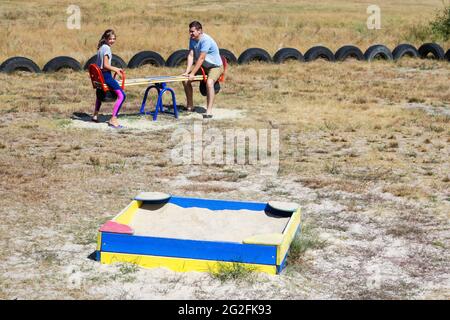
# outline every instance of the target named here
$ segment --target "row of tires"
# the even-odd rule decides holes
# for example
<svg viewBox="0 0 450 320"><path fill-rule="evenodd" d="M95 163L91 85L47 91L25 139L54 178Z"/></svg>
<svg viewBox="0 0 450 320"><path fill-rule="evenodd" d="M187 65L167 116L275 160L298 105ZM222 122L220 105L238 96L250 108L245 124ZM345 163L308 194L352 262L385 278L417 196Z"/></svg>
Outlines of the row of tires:
<svg viewBox="0 0 450 320"><path fill-rule="evenodd" d="M294 48L283 48L277 51L272 58L266 50L259 48L250 48L241 53L238 58L230 51L226 49L220 49L220 54L226 58L230 64L245 64L255 61L281 63L291 60L296 60L302 62L307 62L322 59L329 61L344 61L348 59L354 59L362 61L372 61L377 59L392 60L398 60L405 56L425 58L431 57L438 60L446 60L450 61L450 49L445 53L443 48L435 43L425 43L417 49L412 45L408 44L400 44L392 51L384 45L374 45L368 48L364 53L358 48L352 45L343 46L334 53L329 49L323 46L315 46L306 51L304 55L298 50ZM137 68L147 64L158 66L177 67L185 63L187 56L188 50L182 49L174 52L165 60L159 53L152 51L142 51L133 56L127 64L121 57L115 54L113 56L112 65L121 68ZM77 71L86 70L91 63L95 63L96 59L96 54L86 61L83 67L76 59L66 56L55 57L45 64L42 71L47 72L55 72L65 68ZM12 57L3 62L0 66L0 72L11 73L17 71L42 72L39 66L30 59L23 57Z"/></svg>

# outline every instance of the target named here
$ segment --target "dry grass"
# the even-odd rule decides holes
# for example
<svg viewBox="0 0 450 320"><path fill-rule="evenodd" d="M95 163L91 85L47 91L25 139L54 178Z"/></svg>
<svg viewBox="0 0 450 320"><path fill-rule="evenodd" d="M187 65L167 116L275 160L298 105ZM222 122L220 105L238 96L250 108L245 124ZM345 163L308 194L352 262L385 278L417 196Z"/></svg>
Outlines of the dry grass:
<svg viewBox="0 0 450 320"><path fill-rule="evenodd" d="M92 112L93 93L85 73L69 73L49 75L0 75L0 80L5 84L0 90L0 111L3 121L0 127L0 190L9 196L1 198L1 209L6 223L0 237L11 245L0 253L4 261L10 261L11 256L30 257L36 278L44 272L48 287L44 297L73 297L85 297L91 286L106 282L91 274L77 290L66 290L64 276L59 271L68 261L58 256L58 247L69 242L94 251L95 230L101 223L114 215L128 202L130 197L144 190L159 190L179 194L217 198L253 199L286 198L307 204L308 200L297 200L302 191L293 191L301 186L317 194L316 206L325 201L337 201L345 207L351 221L359 221L361 211L375 211L374 218L397 216L418 207L433 213L418 213L415 219L380 222L377 228L391 237L415 241L448 245L447 241L433 231L443 217L448 217L448 199L449 117L433 116L422 110L404 108L412 94L426 106L436 104L449 105L450 92L446 85L450 72L449 64L432 61L409 60L399 63L323 63L272 65L256 64L231 68L227 83L217 98L217 107L246 110L246 118L211 122L205 127L230 128L280 128L280 171L277 180L259 177L257 168L207 165L173 166L168 155L172 130L114 132L73 128L69 120L73 112ZM29 286L32 280L3 277L4 297L23 296L36 297L32 288L25 293L19 289ZM328 220L313 207L307 213L311 215L319 214L319 228L345 234L346 241L354 241L344 221ZM142 89L130 89L123 113L136 114ZM311 267L307 252L295 269L318 279L321 273ZM385 297L387 293L365 292L361 286L359 296ZM147 68L145 72L154 74L174 72L166 69ZM424 219L434 221L431 227L417 225L417 218ZM8 262L5 266L19 274L26 271ZM414 289L399 283L398 290L413 294ZM342 288L334 296L356 297ZM412 202L411 208L400 200L387 200L389 195ZM14 242L30 238L30 246L22 247ZM294 179L292 191L279 182ZM106 116L110 112L111 104L105 104L102 110ZM53 234L43 235L32 230L52 230ZM139 75L142 70L129 70L130 77ZM345 257L353 251L337 252L333 254ZM174 85L182 103L181 87ZM190 127L190 123L183 120L180 125ZM25 79L28 85L26 91L21 84ZM203 101L196 93L196 103ZM432 240L423 240L425 233ZM137 276L128 281L139 281Z"/></svg>
<svg viewBox="0 0 450 320"><path fill-rule="evenodd" d="M340 0L329 0L316 3L304 0L259 0L257 8L254 1L217 1L199 2L183 0L176 0L166 3L139 0L123 1L116 0L97 2L82 0L75 3L81 8L81 30L70 30L66 28L68 3L56 3L48 0L23 3L23 1L2 1L0 26L3 31L0 35L0 62L11 56L19 55L30 57L42 67L50 59L59 55L69 55L83 62L93 55L99 38L104 30L111 27L117 31L118 39L113 51L127 61L136 53L143 50L154 50L166 58L174 51L187 46L187 27L190 21L197 19L204 24L206 32L214 36L221 47L231 50L237 55L250 47L261 47L273 54L281 47L294 47L303 52L316 44L323 44L335 51L343 45L352 43L364 50L372 44L382 43L392 48L401 42L410 42L417 46L430 39L430 35L421 35L421 26L429 24L442 4L442 0L418 1L393 1L381 0L376 3L381 8L382 30L367 30L366 23L368 16L366 10L373 2L367 0L356 3ZM450 46L449 42L441 44L446 48Z"/></svg>

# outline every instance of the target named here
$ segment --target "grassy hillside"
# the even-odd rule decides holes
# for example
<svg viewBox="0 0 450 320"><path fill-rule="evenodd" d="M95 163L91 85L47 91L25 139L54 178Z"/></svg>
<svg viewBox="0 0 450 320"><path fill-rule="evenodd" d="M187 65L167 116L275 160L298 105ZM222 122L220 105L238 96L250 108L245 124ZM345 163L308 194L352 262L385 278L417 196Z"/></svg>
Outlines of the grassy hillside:
<svg viewBox="0 0 450 320"><path fill-rule="evenodd" d="M402 42L410 42L417 46L431 39L431 35L422 31L436 15L437 10L442 10L446 1L438 0L422 1L418 0L376 1L381 9L381 30L368 30L366 23L369 14L365 11L374 1L366 0L357 1L331 0L322 1L290 0L232 1L228 0L198 1L175 0L167 3L154 1L132 0L87 1L81 0L76 3L81 8L81 30L70 30L65 26L69 15L66 11L71 2L65 1L10 1L0 3L0 61L17 54L32 58L41 66L56 55L70 55L81 61L85 61L95 52L97 41L105 29L112 27L117 31L118 41L113 50L127 61L137 52L143 50L155 50L166 58L171 52L187 46L188 32L188 22L199 19L204 25L205 31L214 36L220 47L230 49L237 55L249 47L263 47L272 54L282 47L294 47L304 52L313 45L322 44L334 50L345 44L357 44L363 51L371 44L382 43L392 48ZM446 48L450 46L448 41L440 44Z"/></svg>

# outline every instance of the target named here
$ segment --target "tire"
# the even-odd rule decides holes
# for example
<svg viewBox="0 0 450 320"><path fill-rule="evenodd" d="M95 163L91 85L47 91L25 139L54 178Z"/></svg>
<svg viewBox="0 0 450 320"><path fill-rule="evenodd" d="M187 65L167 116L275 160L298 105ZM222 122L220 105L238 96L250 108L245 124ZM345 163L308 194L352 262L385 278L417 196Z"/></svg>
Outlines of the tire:
<svg viewBox="0 0 450 320"><path fill-rule="evenodd" d="M113 54L112 61L112 65L119 68L123 69L127 68L127 64L120 56Z"/></svg>
<svg viewBox="0 0 450 320"><path fill-rule="evenodd" d="M97 57L97 55L96 55L92 56L92 57L88 59L84 65L83 69L86 70L87 70L90 64L92 64L96 63Z"/></svg>
<svg viewBox="0 0 450 320"><path fill-rule="evenodd" d="M132 69L140 67L147 64L150 64L154 66L161 67L165 65L165 61L163 57L158 53L153 51L141 51L133 56L130 60L128 64L128 67Z"/></svg>
<svg viewBox="0 0 450 320"><path fill-rule="evenodd" d="M301 62L305 61L304 57L301 52L294 48L282 48L275 53L273 57L273 61L278 64L286 62L288 60L296 60Z"/></svg>
<svg viewBox="0 0 450 320"><path fill-rule="evenodd" d="M237 64L237 59L235 55L230 51L226 49L219 49L220 55L224 57L225 57L226 61L227 59L228 64Z"/></svg>
<svg viewBox="0 0 450 320"><path fill-rule="evenodd" d="M418 51L421 58L424 59L431 53L432 54L434 59L441 60L443 60L445 56L444 49L439 45L435 43L426 43L419 47Z"/></svg>
<svg viewBox="0 0 450 320"><path fill-rule="evenodd" d="M78 61L71 57L65 56L59 56L54 58L47 62L43 68L44 73L45 72L56 72L62 69L70 69L75 71L79 71L82 70L81 64Z"/></svg>
<svg viewBox="0 0 450 320"><path fill-rule="evenodd" d="M393 60L393 56L391 52L386 46L382 45L373 45L368 48L364 54L364 57L366 61L372 61L378 58L380 58L384 60Z"/></svg>
<svg viewBox="0 0 450 320"><path fill-rule="evenodd" d="M364 55L362 51L357 47L352 45L347 45L338 49L335 54L335 60L338 61L344 61L348 59L349 58L353 58L359 61L364 60Z"/></svg>
<svg viewBox="0 0 450 320"><path fill-rule="evenodd" d="M270 55L266 50L259 48L250 48L241 53L241 54L238 59L238 64L247 64L254 61L269 62L273 61Z"/></svg>
<svg viewBox="0 0 450 320"><path fill-rule="evenodd" d="M101 89L96 89L96 96L100 101L105 102L114 102L117 98L117 94L112 90L107 91L106 93Z"/></svg>
<svg viewBox="0 0 450 320"><path fill-rule="evenodd" d="M335 57L332 51L329 49L323 46L315 46L311 48L305 53L305 60L308 62L316 60L320 58L331 62L335 61Z"/></svg>
<svg viewBox="0 0 450 320"><path fill-rule="evenodd" d="M170 55L166 61L166 66L169 67L177 67L181 65L187 61L187 57L189 52L189 50L185 49L181 49L174 52Z"/></svg>
<svg viewBox="0 0 450 320"><path fill-rule="evenodd" d="M123 69L127 67L127 65L123 59L119 56L114 54L112 56L112 63L111 61L112 66L114 66ZM85 70L87 70L90 64L96 63L97 57L97 55L95 55L93 56L87 60L83 68Z"/></svg>
<svg viewBox="0 0 450 320"><path fill-rule="evenodd" d="M450 62L450 49L446 52L445 57L447 60L448 61Z"/></svg>
<svg viewBox="0 0 450 320"><path fill-rule="evenodd" d="M36 64L30 59L23 57L17 56L8 59L3 62L0 66L0 72L11 73L15 72L16 71L23 71L35 73L40 73L41 71L38 65Z"/></svg>
<svg viewBox="0 0 450 320"><path fill-rule="evenodd" d="M415 58L419 57L419 53L417 49L413 46L409 44L400 44L394 49L392 53L393 57L394 60L398 60L403 57L405 56L409 56L410 57Z"/></svg>
<svg viewBox="0 0 450 320"><path fill-rule="evenodd" d="M199 90L202 96L207 96L207 94L206 83L204 81L200 81L199 88ZM219 82L218 81L214 83L214 88L215 94L218 94L220 91L221 87Z"/></svg>

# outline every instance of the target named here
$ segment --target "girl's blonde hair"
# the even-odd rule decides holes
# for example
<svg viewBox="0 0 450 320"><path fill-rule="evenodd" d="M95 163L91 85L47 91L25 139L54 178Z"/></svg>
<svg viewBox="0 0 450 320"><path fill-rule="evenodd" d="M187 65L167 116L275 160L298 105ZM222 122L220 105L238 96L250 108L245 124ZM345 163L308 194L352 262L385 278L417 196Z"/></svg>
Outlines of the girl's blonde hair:
<svg viewBox="0 0 450 320"><path fill-rule="evenodd" d="M104 44L107 44L107 42L110 37L111 36L115 35L115 33L113 29L107 29L103 34L101 38L98 43L97 50Z"/></svg>

